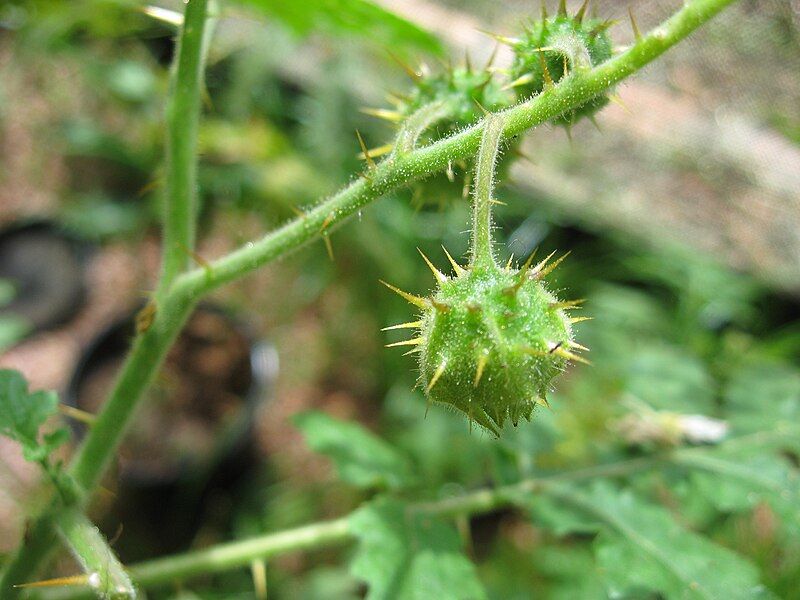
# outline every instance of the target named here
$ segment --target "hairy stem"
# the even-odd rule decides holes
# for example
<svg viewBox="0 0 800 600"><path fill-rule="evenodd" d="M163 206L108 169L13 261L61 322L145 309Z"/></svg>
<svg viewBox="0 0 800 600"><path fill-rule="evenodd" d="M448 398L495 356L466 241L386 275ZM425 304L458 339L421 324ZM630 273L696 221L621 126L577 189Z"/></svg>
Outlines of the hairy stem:
<svg viewBox="0 0 800 600"><path fill-rule="evenodd" d="M83 568L90 586L99 595L104 598L135 599L137 595L130 578L114 553L96 526L75 507L61 511L58 517L58 531Z"/></svg>
<svg viewBox="0 0 800 600"><path fill-rule="evenodd" d="M355 537L350 527L348 515L335 520L316 523L292 529L219 545L210 548L143 562L129 567L128 572L137 586L148 587L183 580L187 578L249 566L253 560L266 558L290 552L306 550L350 542ZM546 487L570 481L582 481L593 477L629 475L657 465L662 461L658 458L640 458L631 460L584 469L549 477L524 480L518 483L491 489L485 489L434 502L412 504L408 510L445 518L483 514L514 505L516 500L523 494L528 494ZM72 598L81 594L77 589L52 595L58 598Z"/></svg>
<svg viewBox="0 0 800 600"><path fill-rule="evenodd" d="M492 266L494 262L491 233L492 225L491 208L494 183L495 166L502 136L504 123L501 115L488 115L486 119L481 142L477 158L475 179L473 193L472 244L472 266Z"/></svg>
<svg viewBox="0 0 800 600"><path fill-rule="evenodd" d="M28 581L48 555L57 545L52 523L52 514L82 503L98 481L111 459L130 421L135 407L157 372L158 368L194 305L192 301L174 293L167 293L171 281L183 270L194 242L197 137L204 56L208 43L206 35L207 7L209 0L188 0L179 40L167 111L167 189L164 222L164 256L154 323L137 337L112 392L73 460L71 474L82 496L59 504L55 500L31 526L28 535L14 556L9 559L0 577L0 600L19 597L19 590L12 585Z"/></svg>
<svg viewBox="0 0 800 600"><path fill-rule="evenodd" d="M286 553L348 543L355 537L349 527L349 515L341 518L215 546L211 548L143 562L129 567L128 571L135 584L146 587L175 582L191 577L249 566L253 560L260 560ZM525 479L517 483L474 491L436 501L416 503L409 506L409 510L428 515L444 518L470 517L494 512L505 508L519 505L524 498L536 493L563 493L564 484L585 482L600 478L627 477L655 468L674 466L718 473L736 478L740 473L720 471L718 463L704 459L707 449L702 447L688 447L665 452L661 454L596 465L552 475ZM723 443L720 448L756 450L777 447L789 440L795 439L800 430L794 423L776 429L738 437ZM73 598L82 594L77 589L51 595L55 598Z"/></svg>
<svg viewBox="0 0 800 600"><path fill-rule="evenodd" d="M208 0L188 0L175 61L166 110L166 182L165 186L162 271L159 288L164 291L178 274L186 268L195 240L197 201L196 179L197 167L197 133L199 121L204 64L204 54L208 41L205 34Z"/></svg>
<svg viewBox="0 0 800 600"><path fill-rule="evenodd" d="M114 453L136 405L196 301L205 294L249 273L313 239L387 192L417 178L445 169L450 162L474 154L478 148L485 124L481 122L469 129L393 160L385 160L363 177L297 219L205 267L178 275L189 252L179 246L193 237L193 225L180 224L180 218L193 215L195 155L188 157L182 151L197 146L195 141L188 142L175 157L193 174L187 178L181 177L182 208L169 211L167 222L172 218L171 234L166 236L164 279L172 284L161 284L156 322L138 338L125 364L120 380L87 438L73 465L73 473L87 492L91 491ZM735 0L689 0L670 19L643 37L622 54L592 69L576 69L556 85L533 99L502 112L505 123L503 137L511 137L582 104L646 65L692 32ZM43 560L53 541L51 513L58 508L50 506L31 526L29 537L7 564L0 581L0 600L19 596L12 584L27 581ZM202 36L195 35L206 17L199 7L205 7L207 0L189 0L181 43L191 48L199 55L202 49ZM200 69L203 61L199 58L178 63L178 81L185 81L180 75L181 66ZM189 121L190 128L179 133L190 138L197 128ZM171 115L179 119L186 116L172 110ZM192 33L191 46L184 38ZM193 98L190 105L200 107ZM178 85L174 93L182 93Z"/></svg>
<svg viewBox="0 0 800 600"><path fill-rule="evenodd" d="M434 124L444 119L450 114L450 110L446 102L442 101L436 101L421 107L412 114L402 123L401 127L396 136L393 150L391 157L396 158L414 150L418 142L421 135Z"/></svg>
<svg viewBox="0 0 800 600"><path fill-rule="evenodd" d="M194 269L176 279L175 286L193 297L198 297L242 276L317 237L325 226L329 228L342 221L385 193L415 179L446 169L450 162L475 154L479 145L484 126L483 120L471 128L391 161L385 160L369 172L369 178L359 179L299 218L211 263L209 267ZM690 0L668 20L643 37L625 52L592 69L575 69L557 85L528 101L502 112L505 122L503 138L512 137L584 103L643 67L691 33L735 0Z"/></svg>

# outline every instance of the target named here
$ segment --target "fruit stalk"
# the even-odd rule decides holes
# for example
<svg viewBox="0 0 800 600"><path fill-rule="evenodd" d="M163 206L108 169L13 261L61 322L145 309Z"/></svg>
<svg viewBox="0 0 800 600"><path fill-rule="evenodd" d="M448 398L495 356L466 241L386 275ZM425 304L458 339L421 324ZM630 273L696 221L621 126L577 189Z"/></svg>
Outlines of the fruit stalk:
<svg viewBox="0 0 800 600"><path fill-rule="evenodd" d="M472 246L472 267L496 264L493 254L491 233L492 227L491 206L493 199L495 165L499 151L499 145L502 138L504 123L503 116L496 114L486 115L483 134L477 160L476 173L473 195Z"/></svg>

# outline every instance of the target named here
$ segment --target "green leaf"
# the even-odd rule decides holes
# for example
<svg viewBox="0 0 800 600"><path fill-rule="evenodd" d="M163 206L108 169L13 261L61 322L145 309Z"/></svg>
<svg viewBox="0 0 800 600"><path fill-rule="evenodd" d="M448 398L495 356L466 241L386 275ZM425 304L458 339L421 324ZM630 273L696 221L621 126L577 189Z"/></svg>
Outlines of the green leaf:
<svg viewBox="0 0 800 600"><path fill-rule="evenodd" d="M0 315L0 352L4 351L23 339L31 331L31 326L25 319L12 315Z"/></svg>
<svg viewBox="0 0 800 600"><path fill-rule="evenodd" d="M296 416L293 421L302 432L308 445L315 451L330 457L335 464L340 477L344 481L360 488L401 488L413 482L414 478L409 461L393 447L356 423L337 420L321 412L311 411Z"/></svg>
<svg viewBox="0 0 800 600"><path fill-rule="evenodd" d="M26 379L18 372L11 370L0 370L0 433L21 443L26 460L37 462L44 462L51 452L65 440L65 436L60 430L44 436L40 442L39 435L40 428L48 418L57 411L58 398L54 391L46 391L28 392Z"/></svg>
<svg viewBox="0 0 800 600"><path fill-rule="evenodd" d="M395 52L408 47L441 55L442 47L438 39L431 33L368 0L317 0L309 2L299 2L295 0L239 0L244 3L259 9L271 17L279 20L295 32L301 35L322 31L329 34L344 36L358 35L370 39Z"/></svg>
<svg viewBox="0 0 800 600"><path fill-rule="evenodd" d="M701 361L687 353L686 349L668 346L650 346L636 352L630 362L627 389L630 393L657 409L692 414L713 414L714 387L713 380L706 372Z"/></svg>
<svg viewBox="0 0 800 600"><path fill-rule="evenodd" d="M585 529L587 522L592 522L599 534L594 544L598 565L608 593L611 597L658 592L670 598L705 599L728 599L769 598L769 594L759 582L757 569L741 557L678 524L666 509L646 503L628 491L619 491L609 483L599 481L587 491L572 487L554 487L545 489L545 493L551 495L566 507L571 507L588 520L572 517Z"/></svg>
<svg viewBox="0 0 800 600"><path fill-rule="evenodd" d="M696 490L706 498L719 510L725 512L735 512L750 509L763 502L769 504L780 518L786 535L796 538L800 533L800 478L795 468L783 456L766 454L753 456L746 450L737 454L724 452L724 447L717 452L692 453L678 461L695 469L691 478Z"/></svg>
<svg viewBox="0 0 800 600"><path fill-rule="evenodd" d="M725 406L735 430L739 432L749 432L774 429L780 422L795 426L800 420L800 370L791 366L775 363L756 363L744 367L738 370L729 383L724 394Z"/></svg>
<svg viewBox="0 0 800 600"><path fill-rule="evenodd" d="M452 525L435 517L413 512L400 502L384 498L362 507L351 516L350 525L359 542L351 567L353 575L369 583L368 600L471 600L485 598L485 593L476 575L474 567L463 553L458 533Z"/></svg>

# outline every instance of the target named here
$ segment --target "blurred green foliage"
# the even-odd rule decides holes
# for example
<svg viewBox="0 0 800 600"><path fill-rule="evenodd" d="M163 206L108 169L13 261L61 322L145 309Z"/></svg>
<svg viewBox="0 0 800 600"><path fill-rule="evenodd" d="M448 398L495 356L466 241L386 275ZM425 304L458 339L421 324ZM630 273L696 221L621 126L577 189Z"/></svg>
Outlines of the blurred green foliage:
<svg viewBox="0 0 800 600"><path fill-rule="evenodd" d="M232 293L229 301L246 314L267 314L271 331L291 351L293 323L321 320L319 364L285 365L285 375L301 370L323 411L326 398L344 390L362 426L311 413L283 426L300 428L310 448L333 459L339 478L310 480L299 477L276 456L238 489L224 534L242 537L342 514L369 500L354 517L361 541L350 573L341 551L327 550L269 564L270 598L362 598L364 579L379 591L391 582L404 592L373 597L415 597L415 577L446 584L470 597L511 598L678 598L694 582L706 587L706 597L757 597L759 582L780 598L799 598L798 434L769 445L736 449L736 437L795 427L800 420L800 336L796 300L780 296L755 279L683 248L641 242L612 231L585 231L538 199L501 189L498 221L502 252L525 256L535 248L572 250L572 256L556 273L557 287L587 300L584 311L595 319L577 326L577 340L591 348L592 367L573 367L532 423L509 429L500 441L469 430L462 419L436 406L427 409L410 359L381 350L380 327L406 320L407 306L376 283L387 276L403 288L423 293L434 283L414 248L418 246L443 268L442 242L455 256L466 250L468 206L457 189L446 206L412 206L410 189L387 198L332 236L335 260L330 261L321 242L285 262L263 294ZM308 3L247 1L284 24L223 20L209 66L205 117L200 131L202 232L222 231L235 242L287 220L361 171L354 129L376 146L390 133L358 114L358 106L399 83L401 73L373 49L376 41L404 53L440 50L433 37L373 4L360 0ZM61 63L73 69L69 84L92 104L59 112L60 81L45 82L35 91L55 106L48 138L68 169L58 192L60 217L75 231L92 240L136 242L155 226L159 212L163 116L172 30L140 13L133 2L32 0L0 6L0 23L12 41L16 70L35 69ZM726 421L730 443L692 454L685 464L566 488L457 527L440 521L397 526L406 500L447 498L480 486L499 485L605 463L655 455L663 447L627 440L617 425L626 417L642 418L642 410L706 416ZM182 592L155 591L152 598L249 598L252 581L247 571L211 577ZM295 35L314 32L319 38L297 74L281 58L309 50ZM399 493L390 500L380 495L386 487ZM656 546L661 554L640 551Z"/></svg>

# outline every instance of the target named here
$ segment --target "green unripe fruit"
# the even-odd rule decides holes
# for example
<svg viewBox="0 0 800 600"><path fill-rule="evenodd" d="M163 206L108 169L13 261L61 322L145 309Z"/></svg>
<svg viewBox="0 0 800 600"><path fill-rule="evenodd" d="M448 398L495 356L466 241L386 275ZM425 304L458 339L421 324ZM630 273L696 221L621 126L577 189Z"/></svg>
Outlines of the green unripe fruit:
<svg viewBox="0 0 800 600"><path fill-rule="evenodd" d="M405 117L409 117L424 107L438 102L444 106L443 115L438 124L443 132L450 133L476 123L483 115L480 107L490 111L494 111L510 106L513 101L512 95L503 89L493 80L492 73L482 70L474 71L469 67L456 67L441 73L431 74L425 73L416 80L414 86L405 99L398 103L398 112Z"/></svg>
<svg viewBox="0 0 800 600"><path fill-rule="evenodd" d="M422 298L387 285L422 311L419 320L394 326L386 329L419 329L419 335L389 346L414 346L410 352L419 354L420 380L430 401L447 405L463 413L473 422L498 435L508 419L516 426L521 419L530 419L537 404L546 404L546 395L554 378L562 372L570 360L583 361L575 352L586 349L573 341L572 323L582 319L571 319L566 311L576 308L580 301L561 301L543 285L543 280L565 257L550 262L554 253L532 267L532 257L519 269L497 265L492 252L490 207L496 156L503 129L502 118L492 115L487 117L477 165L474 198L472 256L469 267L463 268L448 255L456 277L445 276L423 255L439 286L430 298Z"/></svg>
<svg viewBox="0 0 800 600"><path fill-rule="evenodd" d="M556 84L570 72L577 69L594 67L612 58L612 44L606 30L612 22L583 18L583 10L573 17L560 10L557 15L539 20L527 27L520 39L509 41L515 55L509 75L512 80L510 86L516 89L519 95L525 97L540 93L549 85ZM591 116L608 103L608 96L604 94L595 97L578 107L570 110L554 119L556 124L571 125L582 116Z"/></svg>
<svg viewBox="0 0 800 600"><path fill-rule="evenodd" d="M544 403L551 382L566 366L572 341L572 328L568 317L556 297L545 289L539 279L543 266L538 270L503 269L492 265L487 267L474 267L453 278L442 282L433 297L431 307L423 312L421 332L426 341L420 354L420 372L431 401L450 405L464 413L474 422L497 434L508 418L515 426L522 418L529 419L537 403Z"/></svg>

